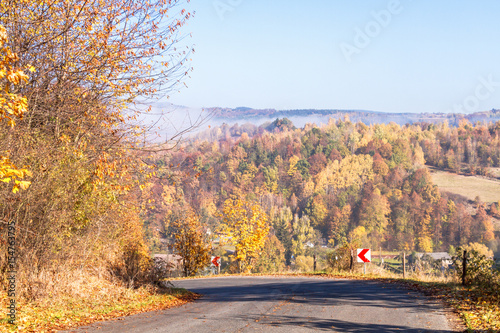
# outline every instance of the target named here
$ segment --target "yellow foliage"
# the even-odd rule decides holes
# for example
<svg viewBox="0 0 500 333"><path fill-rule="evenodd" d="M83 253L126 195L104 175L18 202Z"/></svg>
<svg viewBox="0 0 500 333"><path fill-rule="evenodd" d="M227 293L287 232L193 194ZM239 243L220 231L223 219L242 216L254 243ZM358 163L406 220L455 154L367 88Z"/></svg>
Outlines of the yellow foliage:
<svg viewBox="0 0 500 333"><path fill-rule="evenodd" d="M314 258L310 256L298 255L295 260L295 267L297 271L302 272L309 272L313 271L314 263Z"/></svg>
<svg viewBox="0 0 500 333"><path fill-rule="evenodd" d="M201 227L198 216L193 211L189 210L186 215L186 218L176 220L173 225L174 231L176 255L177 254L182 257L182 264L185 277L186 276L191 276L196 274L201 269L209 265L209 254L211 247L209 243L204 240L204 233Z"/></svg>
<svg viewBox="0 0 500 333"><path fill-rule="evenodd" d="M27 111L27 102L26 98L20 96L9 92L10 84L17 85L28 80L28 76L24 74L22 70L13 68L13 64L20 59L5 45L8 42L6 29L0 24L0 120L6 118L10 126L13 127L15 123L11 116L22 118L23 114ZM30 186L30 181L18 181L26 176L31 176L31 173L26 169L18 169L13 165L8 157L0 155L0 181L7 183L14 179L14 185L12 190L15 194L21 189L25 190Z"/></svg>
<svg viewBox="0 0 500 333"><path fill-rule="evenodd" d="M300 159L298 156L294 155L289 160L289 164L288 175L293 176L297 170L297 166L296 165Z"/></svg>
<svg viewBox="0 0 500 333"><path fill-rule="evenodd" d="M366 231L365 227L361 226L359 226L355 228L349 235L353 240L358 240L362 238L362 237L366 235Z"/></svg>
<svg viewBox="0 0 500 333"><path fill-rule="evenodd" d="M370 131L366 131L363 133L361 138L358 144L358 148L366 147L368 144L373 138L373 134L371 130Z"/></svg>
<svg viewBox="0 0 500 333"><path fill-rule="evenodd" d="M239 198L233 197L225 201L222 215L223 221L220 232L222 236L227 238L232 245L236 247L235 257L238 262L240 271L250 271L255 261L262 250L269 230L267 215L258 204L247 201Z"/></svg>
<svg viewBox="0 0 500 333"><path fill-rule="evenodd" d="M28 82L28 77L20 68L14 68L14 64L19 61L19 57L11 51L9 47L5 45L8 40L6 29L0 24L0 119L7 119L10 126L13 127L15 124L13 117L22 118L23 114L27 111L27 102L26 98L10 92L11 88L11 85L18 85L22 82Z"/></svg>
<svg viewBox="0 0 500 333"><path fill-rule="evenodd" d="M303 192L303 196L305 197L309 197L313 195L314 191L314 183L311 181L307 181L304 186Z"/></svg>
<svg viewBox="0 0 500 333"><path fill-rule="evenodd" d="M215 216L217 212L217 208L212 198L210 197L204 196L201 201L201 207L203 207L205 208L207 213L211 216Z"/></svg>
<svg viewBox="0 0 500 333"><path fill-rule="evenodd" d="M326 168L321 171L316 177L316 192L326 189L331 188L335 190L340 190L355 185L361 185L367 180L373 179L374 174L373 171L373 158L369 155L349 155L341 161L335 160L329 163Z"/></svg>
<svg viewBox="0 0 500 333"><path fill-rule="evenodd" d="M430 254L433 250L432 241L430 237L429 236L425 236L421 237L417 237L419 249L424 252L429 252Z"/></svg>
<svg viewBox="0 0 500 333"><path fill-rule="evenodd" d="M486 257L489 258L493 257L494 254L492 250L491 250L485 245L480 243L474 242L473 242L461 247L462 249L467 251L468 252L477 251L478 254Z"/></svg>
<svg viewBox="0 0 500 333"><path fill-rule="evenodd" d="M164 185L163 188L162 197L163 199L165 204L170 205L174 203L175 200L176 202L176 189L174 186L168 185Z"/></svg>

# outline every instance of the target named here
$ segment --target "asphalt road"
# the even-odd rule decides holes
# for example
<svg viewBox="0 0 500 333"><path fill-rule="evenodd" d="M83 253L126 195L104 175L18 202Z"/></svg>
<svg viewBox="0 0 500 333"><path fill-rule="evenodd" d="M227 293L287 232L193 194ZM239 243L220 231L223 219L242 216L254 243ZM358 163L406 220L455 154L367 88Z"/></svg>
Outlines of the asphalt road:
<svg viewBox="0 0 500 333"><path fill-rule="evenodd" d="M437 303L416 292L403 289L395 286L373 281L287 277L224 277L218 278L184 280L174 281L174 285L188 289L204 295L197 301L177 308L140 314L112 321L98 323L67 332L89 332L110 333L127 332L136 333L163 332L167 333L194 332L296 332L318 331L339 332L442 332L454 332L446 317L444 309Z"/></svg>

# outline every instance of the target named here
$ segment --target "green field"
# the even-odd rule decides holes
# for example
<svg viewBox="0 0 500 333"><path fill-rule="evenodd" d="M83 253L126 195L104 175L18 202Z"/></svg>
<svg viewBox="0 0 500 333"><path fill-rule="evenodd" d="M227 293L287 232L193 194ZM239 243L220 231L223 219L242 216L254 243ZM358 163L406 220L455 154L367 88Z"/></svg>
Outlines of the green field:
<svg viewBox="0 0 500 333"><path fill-rule="evenodd" d="M473 201L478 195L482 202L488 203L500 201L500 182L475 176L464 176L437 170L431 172L434 183L438 186L440 190L456 194L459 194Z"/></svg>

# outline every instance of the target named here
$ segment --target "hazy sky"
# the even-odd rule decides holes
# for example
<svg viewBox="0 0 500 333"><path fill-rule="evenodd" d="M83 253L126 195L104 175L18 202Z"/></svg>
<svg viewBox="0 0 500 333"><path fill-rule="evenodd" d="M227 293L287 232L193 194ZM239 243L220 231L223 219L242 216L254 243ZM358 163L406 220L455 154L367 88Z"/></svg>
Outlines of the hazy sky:
<svg viewBox="0 0 500 333"><path fill-rule="evenodd" d="M500 108L500 1L422 0L418 1L334 0L192 0L186 8L197 11L183 31L193 33L188 41L197 50L192 56L193 73L186 81L187 87L171 95L170 102L191 107L230 107L247 106L257 108L296 109L302 108L359 109L393 112L471 112Z"/></svg>

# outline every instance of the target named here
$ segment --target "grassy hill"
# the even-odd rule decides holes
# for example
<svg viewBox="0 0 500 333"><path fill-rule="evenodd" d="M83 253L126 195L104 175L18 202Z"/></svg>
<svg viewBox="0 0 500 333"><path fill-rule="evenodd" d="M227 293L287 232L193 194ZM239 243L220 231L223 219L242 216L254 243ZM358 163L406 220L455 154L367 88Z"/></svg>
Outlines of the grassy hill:
<svg viewBox="0 0 500 333"><path fill-rule="evenodd" d="M497 202L500 200L500 181L493 180L478 176L467 176L459 175L445 171L433 170L431 174L433 182L443 191L461 195L470 200L474 200L478 195L482 202L488 203Z"/></svg>

